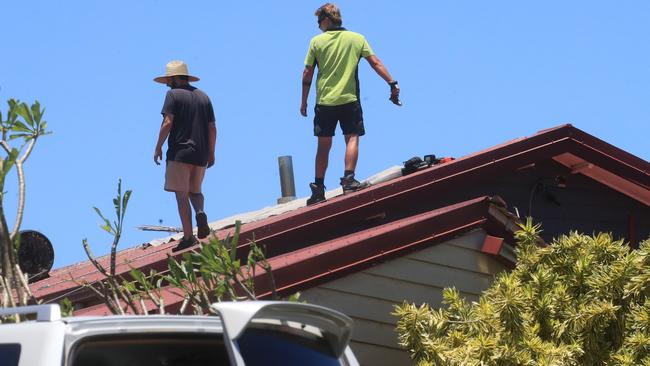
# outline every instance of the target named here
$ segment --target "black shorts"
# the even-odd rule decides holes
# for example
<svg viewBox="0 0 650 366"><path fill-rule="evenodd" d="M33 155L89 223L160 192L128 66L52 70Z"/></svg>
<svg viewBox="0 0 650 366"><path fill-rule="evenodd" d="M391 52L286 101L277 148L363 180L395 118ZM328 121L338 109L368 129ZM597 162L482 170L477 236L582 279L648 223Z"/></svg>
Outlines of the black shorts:
<svg viewBox="0 0 650 366"><path fill-rule="evenodd" d="M335 106L316 105L314 109L315 114L314 121L314 135L322 137L334 136L336 126L339 121L344 135L354 134L361 136L365 134L362 109L359 101L353 102Z"/></svg>

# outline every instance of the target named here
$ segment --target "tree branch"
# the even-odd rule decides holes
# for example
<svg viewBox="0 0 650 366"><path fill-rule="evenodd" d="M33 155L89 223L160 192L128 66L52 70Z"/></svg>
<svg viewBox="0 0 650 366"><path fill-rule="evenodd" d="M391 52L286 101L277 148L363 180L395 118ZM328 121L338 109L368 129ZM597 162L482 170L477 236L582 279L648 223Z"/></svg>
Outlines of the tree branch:
<svg viewBox="0 0 650 366"><path fill-rule="evenodd" d="M30 140L27 148L23 154L23 156L18 159L17 158L17 163L20 162L21 164L25 162L30 155L35 145L38 135L34 135L34 137Z"/></svg>
<svg viewBox="0 0 650 366"><path fill-rule="evenodd" d="M4 149L7 154L10 154L11 150L11 148L8 144L4 138L0 142L0 146Z"/></svg>
<svg viewBox="0 0 650 366"><path fill-rule="evenodd" d="M25 183L23 166L22 162L17 161L16 164L19 193L16 217L12 231L10 235L12 242L15 240L22 222L24 212L25 200Z"/></svg>
<svg viewBox="0 0 650 366"><path fill-rule="evenodd" d="M20 282L22 286L25 290L25 296L32 300L36 301L35 297L33 295L26 279L26 276L23 274L21 269L20 269L18 264L15 265L17 273L19 274ZM27 298L25 298L25 305L27 302Z"/></svg>
<svg viewBox="0 0 650 366"><path fill-rule="evenodd" d="M2 298L0 304L0 306L4 307L8 307L8 298L10 297L9 290L9 289L4 278L4 276L0 275L0 286L2 289Z"/></svg>
<svg viewBox="0 0 650 366"><path fill-rule="evenodd" d="M19 199L17 209L17 213L13 228L10 236L12 241L14 241L18 233L22 220L24 211L25 199L25 179L24 175L23 164L30 155L36 143L37 135L29 141L27 148L23 154L23 156L16 160L17 176L19 188ZM5 141L1 141L4 143L3 147L6 151L9 147Z"/></svg>
<svg viewBox="0 0 650 366"><path fill-rule="evenodd" d="M108 274L104 267L101 265L93 254L91 249L86 239L82 240L82 241L84 249L88 257L91 262L97 269L99 271L105 276L108 277Z"/></svg>
<svg viewBox="0 0 650 366"><path fill-rule="evenodd" d="M117 254L116 256L117 246L118 245L121 235L121 223L117 228L111 248L110 270L111 276L115 276L116 266L116 260Z"/></svg>

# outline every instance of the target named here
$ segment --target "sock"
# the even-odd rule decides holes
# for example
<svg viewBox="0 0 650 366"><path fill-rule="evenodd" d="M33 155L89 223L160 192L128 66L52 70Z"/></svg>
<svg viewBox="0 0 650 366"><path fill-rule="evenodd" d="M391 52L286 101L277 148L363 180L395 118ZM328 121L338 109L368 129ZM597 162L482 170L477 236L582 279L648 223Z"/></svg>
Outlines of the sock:
<svg viewBox="0 0 650 366"><path fill-rule="evenodd" d="M351 175L354 175L354 171L352 170L345 170L344 173L344 177L347 177Z"/></svg>
<svg viewBox="0 0 650 366"><path fill-rule="evenodd" d="M320 186L324 185L324 177L322 178L315 177L314 183L317 185L322 185Z"/></svg>

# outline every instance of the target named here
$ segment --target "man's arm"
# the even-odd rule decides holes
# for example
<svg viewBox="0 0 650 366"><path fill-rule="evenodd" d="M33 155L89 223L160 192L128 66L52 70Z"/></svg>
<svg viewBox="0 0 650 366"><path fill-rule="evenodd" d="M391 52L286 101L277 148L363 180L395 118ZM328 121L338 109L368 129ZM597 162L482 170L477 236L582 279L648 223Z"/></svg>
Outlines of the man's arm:
<svg viewBox="0 0 650 366"><path fill-rule="evenodd" d="M310 89L312 82L314 71L314 67L306 65L303 72L302 81L302 98L300 110L301 115L305 117L307 116L307 102Z"/></svg>
<svg viewBox="0 0 650 366"><path fill-rule="evenodd" d="M386 68L383 64L375 55L371 55L371 56L366 57L366 60L377 74L388 83L392 82L393 80L391 76Z"/></svg>
<svg viewBox="0 0 650 366"><path fill-rule="evenodd" d="M395 103L399 102L399 98L400 88L391 76L386 68L383 64L374 54L370 56L366 57L366 59L375 72L390 85L391 91L391 95L390 99Z"/></svg>
<svg viewBox="0 0 650 366"><path fill-rule="evenodd" d="M207 168L208 167L209 168L214 165L215 161L215 152L217 133L216 123L213 121L208 124L209 128L209 137L208 135L209 141L210 152L208 164Z"/></svg>
<svg viewBox="0 0 650 366"><path fill-rule="evenodd" d="M155 148L154 157L154 162L158 165L160 165L160 160L162 160L162 146L164 142L168 136L173 123L174 115L172 114L165 114L161 126L157 143Z"/></svg>

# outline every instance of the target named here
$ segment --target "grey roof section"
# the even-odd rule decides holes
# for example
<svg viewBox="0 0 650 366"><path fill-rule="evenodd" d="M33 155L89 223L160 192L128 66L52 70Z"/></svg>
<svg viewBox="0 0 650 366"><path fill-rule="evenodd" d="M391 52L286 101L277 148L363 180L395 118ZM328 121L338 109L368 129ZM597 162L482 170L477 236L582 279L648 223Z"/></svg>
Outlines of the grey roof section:
<svg viewBox="0 0 650 366"><path fill-rule="evenodd" d="M295 210L302 207L306 206L307 197L302 197L286 203L265 207L259 210L238 214L216 221L210 222L209 225L212 230L219 230L228 227L234 226L236 221L240 221L243 224L254 222ZM371 186L376 184L394 179L402 176L402 170L403 166L393 166L364 180L362 183L366 183ZM143 245L147 246L156 246L167 243L174 240L180 240L184 234L179 233L174 235L158 239L153 240ZM342 194L342 188L340 187L327 191L325 195L327 199L338 196ZM194 231L196 234L196 227Z"/></svg>

